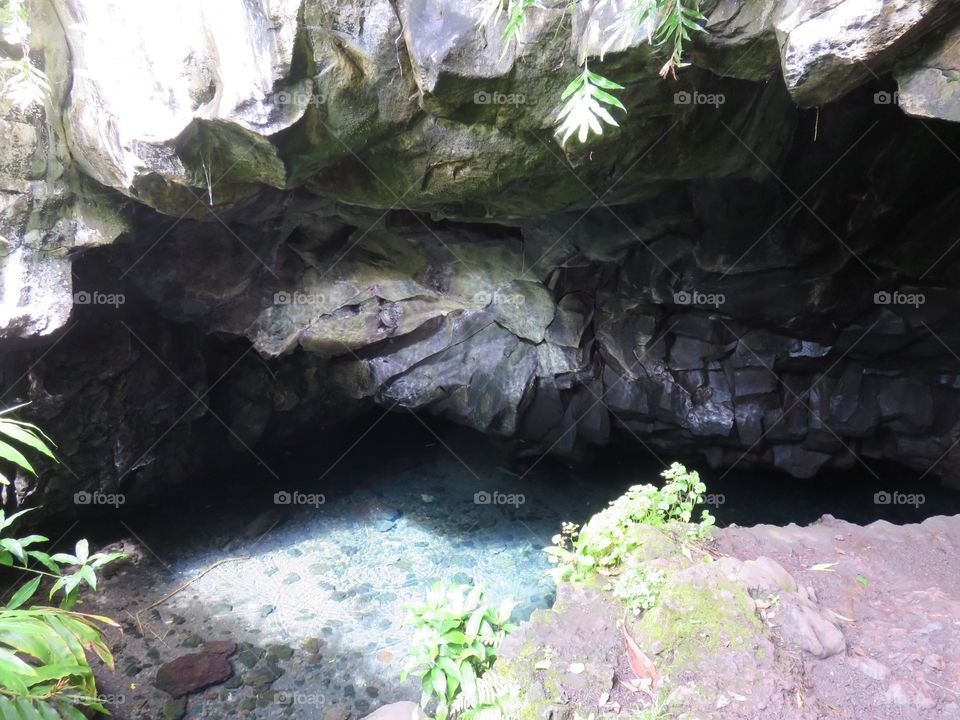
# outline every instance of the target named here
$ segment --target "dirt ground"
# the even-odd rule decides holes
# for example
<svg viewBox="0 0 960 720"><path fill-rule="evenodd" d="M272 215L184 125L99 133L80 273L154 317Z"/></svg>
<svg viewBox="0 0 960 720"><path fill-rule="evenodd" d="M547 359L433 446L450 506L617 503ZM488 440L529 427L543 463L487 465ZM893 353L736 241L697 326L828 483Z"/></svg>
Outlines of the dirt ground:
<svg viewBox="0 0 960 720"><path fill-rule="evenodd" d="M802 674L804 703L817 711L816 717L868 720L943 720L960 717L960 517L933 517L919 524L896 526L882 520L863 527L826 516L811 526L728 528L718 533L717 550L744 560L765 556L778 561L801 585L812 590L820 606L834 616L846 642L846 652L822 660L805 653L796 654Z"/></svg>

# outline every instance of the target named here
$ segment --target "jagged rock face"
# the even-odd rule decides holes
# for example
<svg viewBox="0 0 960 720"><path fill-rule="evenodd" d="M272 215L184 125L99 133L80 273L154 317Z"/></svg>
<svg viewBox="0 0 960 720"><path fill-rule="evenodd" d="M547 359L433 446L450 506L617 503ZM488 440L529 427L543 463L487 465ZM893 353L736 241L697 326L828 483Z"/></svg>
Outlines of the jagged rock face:
<svg viewBox="0 0 960 720"><path fill-rule="evenodd" d="M419 410L516 440L522 452L577 456L618 436L667 456L698 452L714 465L774 466L803 477L862 458L888 458L925 470L953 473L960 415L960 336L949 311L957 301L956 218L955 160L943 147L960 147L957 127L904 117L957 118L949 81L958 27L952 2L708 2L711 33L696 39L678 82L658 79L664 56L639 35L608 53L602 71L625 84L626 119L591 147L561 147L551 132L560 94L578 55L599 63L598 19L615 11L610 3L578 3L569 32L557 33L558 10L532 10L524 41L501 53L498 28L477 32L473 2L363 0L350 4L264 0L229 9L193 2L142 8L125 3L52 0L38 11L35 42L56 89L46 112L23 116L3 107L2 130L23 142L4 147L0 168L7 191L0 219L11 249L2 259L3 338L52 338L10 349L4 366L12 397L35 400L34 412L63 443L71 470L45 489L53 499L80 485L138 495L186 476L203 458L329 433L373 406ZM876 81L866 69L893 73L901 89L898 109L889 79Z"/></svg>

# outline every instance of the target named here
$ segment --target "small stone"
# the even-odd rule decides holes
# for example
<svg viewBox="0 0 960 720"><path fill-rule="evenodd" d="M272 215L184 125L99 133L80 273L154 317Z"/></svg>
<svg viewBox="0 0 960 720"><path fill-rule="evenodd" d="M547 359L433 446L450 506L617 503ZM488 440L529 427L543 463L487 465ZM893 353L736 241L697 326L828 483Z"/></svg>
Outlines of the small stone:
<svg viewBox="0 0 960 720"><path fill-rule="evenodd" d="M289 660L293 655L294 651L290 646L277 644L278 645L271 645L267 647L267 658L273 658L281 660Z"/></svg>
<svg viewBox="0 0 960 720"><path fill-rule="evenodd" d="M187 703L186 698L181 698L179 699L170 700L165 703L163 710L163 720L180 720L185 716Z"/></svg>
<svg viewBox="0 0 960 720"><path fill-rule="evenodd" d="M367 712L370 707L370 702L367 700L362 698L357 700L354 704L354 706L358 712L363 713Z"/></svg>
<svg viewBox="0 0 960 720"><path fill-rule="evenodd" d="M252 668L262 658L265 653L264 649L252 645L248 643L245 643L240 646L240 652L236 660L246 668Z"/></svg>
<svg viewBox="0 0 960 720"><path fill-rule="evenodd" d="M266 618L273 614L276 610L275 606L271 605L265 605L260 608L259 614L261 618Z"/></svg>
<svg viewBox="0 0 960 720"><path fill-rule="evenodd" d="M236 642L229 640L220 640L206 643L203 648L204 652L229 656L233 655L237 650L238 647Z"/></svg>
<svg viewBox="0 0 960 720"><path fill-rule="evenodd" d="M242 677L238 675L233 675L224 685L225 688L230 689L237 689L243 685L243 681Z"/></svg>
<svg viewBox="0 0 960 720"><path fill-rule="evenodd" d="M158 670L155 683L157 687L178 699L185 695L225 681L233 675L233 669L224 655L220 654L200 652L181 656L172 661L161 666Z"/></svg>
<svg viewBox="0 0 960 720"><path fill-rule="evenodd" d="M195 633L190 633L181 643L184 647L191 648L196 648L200 646L203 642L203 638Z"/></svg>
<svg viewBox="0 0 960 720"><path fill-rule="evenodd" d="M283 581L283 585L290 585L298 582L302 579L298 574L294 573L290 573Z"/></svg>
<svg viewBox="0 0 960 720"><path fill-rule="evenodd" d="M387 664L393 661L394 656L390 651L384 650L377 654L377 660L382 663Z"/></svg>
<svg viewBox="0 0 960 720"><path fill-rule="evenodd" d="M220 616L225 615L230 613L233 609L232 605L225 603L218 603L212 607L211 612L212 616Z"/></svg>
<svg viewBox="0 0 960 720"><path fill-rule="evenodd" d="M325 641L315 637L306 637L301 646L304 651L309 654L317 654L325 644Z"/></svg>
<svg viewBox="0 0 960 720"><path fill-rule="evenodd" d="M364 689L366 693L369 697L374 698L378 697L379 693L379 689L374 686L368 686Z"/></svg>
<svg viewBox="0 0 960 720"><path fill-rule="evenodd" d="M349 707L343 706L336 706L324 712L324 720L347 720L350 718L351 714Z"/></svg>
<svg viewBox="0 0 960 720"><path fill-rule="evenodd" d="M244 684L256 687L262 687L271 685L274 682L283 674L283 670L273 664L265 661L258 664L244 675Z"/></svg>
<svg viewBox="0 0 960 720"><path fill-rule="evenodd" d="M155 647L153 646L148 649L146 654L150 659L157 660L160 658L160 651Z"/></svg>

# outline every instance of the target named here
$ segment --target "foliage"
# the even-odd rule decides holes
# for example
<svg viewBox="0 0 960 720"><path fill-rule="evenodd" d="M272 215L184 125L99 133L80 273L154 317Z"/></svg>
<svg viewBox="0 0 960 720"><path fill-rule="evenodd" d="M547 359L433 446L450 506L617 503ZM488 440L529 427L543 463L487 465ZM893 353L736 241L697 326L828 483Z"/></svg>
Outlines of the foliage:
<svg viewBox="0 0 960 720"><path fill-rule="evenodd" d="M49 446L54 443L35 425L10 418L5 416L18 408L10 408L0 412L0 459L5 460L36 476L36 472L22 450L6 440L13 441L45 455L51 459L55 459ZM9 480L0 472L0 485L9 485Z"/></svg>
<svg viewBox="0 0 960 720"><path fill-rule="evenodd" d="M603 132L600 120L615 127L619 125L603 104L609 105L625 110L623 104L606 90L618 90L624 87L590 71L585 61L583 72L569 84L560 98L566 101L557 118L560 123L557 133L562 136L561 144L565 144L569 137L576 131L578 139L581 143L586 141L591 130L598 135Z"/></svg>
<svg viewBox="0 0 960 720"><path fill-rule="evenodd" d="M660 77L676 76L676 69L683 66L684 44L691 40L692 32L707 32L705 26L706 19L701 10L701 0L630 0L619 12L613 22L600 30L606 37L601 49L600 60L613 47L631 42L639 33L646 32L648 43L668 49L668 59L660 70ZM603 135L603 123L617 126L605 104L627 111L619 100L609 93L598 95L596 90L620 90L624 87L587 69L587 58L582 58L583 71L564 89L562 97L566 102L557 118L558 130L563 145L576 130L578 140L584 144L592 131L596 135ZM527 10L538 5L537 0L477 0L478 28L484 28L497 22L506 14L507 22L501 38L502 54L506 52L512 39L520 39L524 27ZM567 4L567 12L571 12L578 6L575 1Z"/></svg>
<svg viewBox="0 0 960 720"><path fill-rule="evenodd" d="M499 715L497 699L499 687L492 678L480 684L492 666L503 638L515 628L508 622L515 603L507 599L496 609L487 603L482 589L439 582L432 586L423 602L409 605L410 621L415 628L413 645L401 677L403 681L410 673L421 679L422 689L420 705L425 709L434 697L437 701L436 720L443 720L453 712L468 720L475 717L487 718Z"/></svg>
<svg viewBox="0 0 960 720"><path fill-rule="evenodd" d="M501 57L507 52L511 41L515 39L520 43L525 25L526 11L537 4L537 0L479 0L478 5L479 15L477 25L481 28L499 21L506 14L507 22L501 37L502 45Z"/></svg>
<svg viewBox="0 0 960 720"><path fill-rule="evenodd" d="M624 601L627 607L631 609L634 615L638 615L642 612L650 609L656 604L661 590L666 580L665 574L658 570L640 565L632 565L622 571L610 587L614 596Z"/></svg>
<svg viewBox="0 0 960 720"><path fill-rule="evenodd" d="M0 609L0 716L5 720L83 720L79 707L107 712L98 699L94 676L84 651L90 650L109 666L113 667L113 657L103 640L101 625L119 626L108 618L73 611L81 586L97 587L96 570L120 557L123 553L91 554L86 540L77 541L73 553L48 554L36 548L48 540L45 536L34 534L14 538L9 530L29 509L9 516L0 508L0 565L33 576L17 589L8 603ZM35 426L5 417L0 422L0 435L52 458L48 438ZM36 474L26 456L12 444L0 439L0 457L17 467ZM60 595L59 607L25 606L37 593L44 579L52 580L47 599Z"/></svg>
<svg viewBox="0 0 960 720"><path fill-rule="evenodd" d="M689 472L680 463L674 463L661 474L667 480L661 488L649 484L632 486L625 494L611 502L609 507L597 514L581 529L569 523L564 524L562 532L553 538L554 545L545 549L556 567L551 571L558 582L570 578L575 581L584 580L596 571L610 575L643 540L638 530L644 526L661 526L671 523L691 523L695 506L702 501L706 488L696 471ZM691 532L701 538L707 536L715 520L708 511L703 510L699 524Z"/></svg>
<svg viewBox="0 0 960 720"><path fill-rule="evenodd" d="M45 98L51 92L47 75L31 63L29 41L30 31L26 6L24 0L6 0L0 4L0 31L4 42L20 47L22 57L0 59L0 77L2 77L2 94L8 99L23 110L34 104L42 104Z"/></svg>

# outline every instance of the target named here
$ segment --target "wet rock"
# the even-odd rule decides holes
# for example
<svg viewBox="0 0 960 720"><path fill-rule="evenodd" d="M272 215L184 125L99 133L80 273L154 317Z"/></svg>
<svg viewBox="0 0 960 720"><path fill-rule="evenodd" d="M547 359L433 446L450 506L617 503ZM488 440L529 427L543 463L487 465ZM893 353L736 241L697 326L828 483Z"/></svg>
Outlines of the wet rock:
<svg viewBox="0 0 960 720"><path fill-rule="evenodd" d="M204 652L223 655L227 657L231 656L237 651L238 647L237 643L231 640L219 640L206 643L203 648Z"/></svg>
<svg viewBox="0 0 960 720"><path fill-rule="evenodd" d="M155 682L157 687L176 698L180 698L189 693L223 682L232 676L233 670L225 655L221 653L200 652L181 656L172 661L161 666L158 670Z"/></svg>
<svg viewBox="0 0 960 720"><path fill-rule="evenodd" d="M186 713L187 706L187 702L185 698L178 699L170 700L164 704L163 711L163 720L181 720Z"/></svg>
<svg viewBox="0 0 960 720"><path fill-rule="evenodd" d="M284 674L285 671L276 664L276 660L267 656L260 661L243 676L244 684L250 686L260 688L269 686Z"/></svg>

